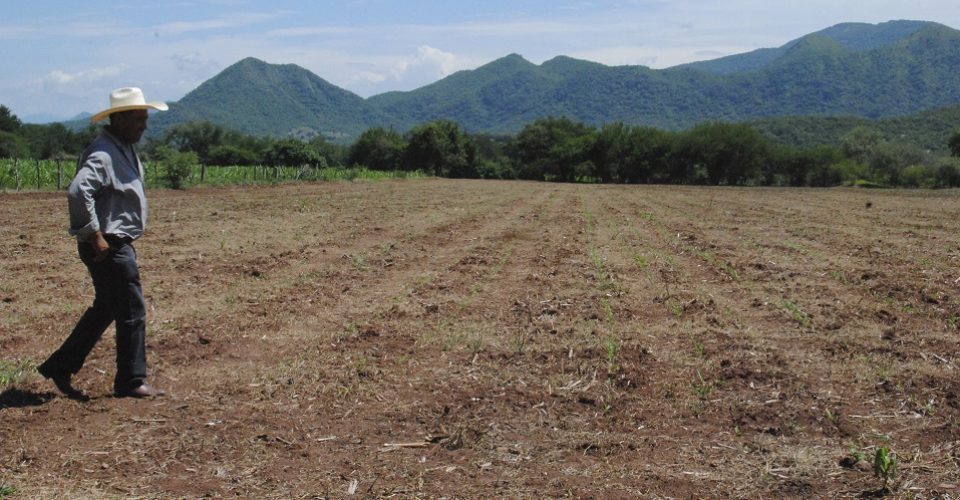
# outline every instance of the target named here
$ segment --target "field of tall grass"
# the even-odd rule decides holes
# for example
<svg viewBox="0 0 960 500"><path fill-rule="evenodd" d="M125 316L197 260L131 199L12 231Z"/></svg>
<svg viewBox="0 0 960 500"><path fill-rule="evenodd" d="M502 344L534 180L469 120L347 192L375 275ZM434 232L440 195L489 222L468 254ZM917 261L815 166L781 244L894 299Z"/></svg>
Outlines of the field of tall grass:
<svg viewBox="0 0 960 500"><path fill-rule="evenodd" d="M421 172L391 171L377 171L356 167L327 167L321 168L284 166L280 167L260 166L211 166L195 165L184 181L184 187L205 186L273 184L300 181L308 182L315 181L321 182L407 178L421 178L425 176ZM76 172L76 163L70 160L43 160L0 158L0 192L47 191L65 189ZM168 187L165 177L165 166L159 162L145 163L147 188L159 188Z"/></svg>

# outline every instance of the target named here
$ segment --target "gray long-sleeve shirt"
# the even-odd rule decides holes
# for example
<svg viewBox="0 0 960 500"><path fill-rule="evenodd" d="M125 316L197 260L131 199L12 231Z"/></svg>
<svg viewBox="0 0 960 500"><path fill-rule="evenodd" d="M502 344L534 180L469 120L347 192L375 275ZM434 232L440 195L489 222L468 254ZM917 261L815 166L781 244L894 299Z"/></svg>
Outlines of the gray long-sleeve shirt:
<svg viewBox="0 0 960 500"><path fill-rule="evenodd" d="M85 241L98 230L102 233L137 239L142 235L146 225L147 207L143 181L144 176L143 167L133 146L125 144L104 129L93 143L86 149L80 160L77 173L68 189L68 203L70 218L69 233L81 241Z"/></svg>

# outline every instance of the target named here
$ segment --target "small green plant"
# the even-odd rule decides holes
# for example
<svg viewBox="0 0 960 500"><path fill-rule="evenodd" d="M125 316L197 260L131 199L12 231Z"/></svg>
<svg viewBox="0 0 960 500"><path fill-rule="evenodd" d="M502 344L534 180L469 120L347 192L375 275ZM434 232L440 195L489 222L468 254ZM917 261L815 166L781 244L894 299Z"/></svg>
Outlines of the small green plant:
<svg viewBox="0 0 960 500"><path fill-rule="evenodd" d="M336 335L336 341L341 342L350 338L356 338L358 335L358 330L356 325L352 323L349 323L344 326L343 330L339 331Z"/></svg>
<svg viewBox="0 0 960 500"><path fill-rule="evenodd" d="M891 382L891 371L889 365L880 361L876 361L873 366L877 379L882 382Z"/></svg>
<svg viewBox="0 0 960 500"><path fill-rule="evenodd" d="M519 331L513 338L511 342L514 354L522 354L526 348L530 340L530 334L524 331Z"/></svg>
<svg viewBox="0 0 960 500"><path fill-rule="evenodd" d="M828 421L832 423L836 423L838 420L838 415L834 413L828 408L826 408L825 411L825 415Z"/></svg>
<svg viewBox="0 0 960 500"><path fill-rule="evenodd" d="M6 361L0 360L0 390L4 389L8 386L13 384L22 379L29 371L31 367L31 363L25 360Z"/></svg>
<svg viewBox="0 0 960 500"><path fill-rule="evenodd" d="M848 284L848 279L843 271L834 270L830 272L830 276L835 279L839 282L843 284Z"/></svg>
<svg viewBox="0 0 960 500"><path fill-rule="evenodd" d="M692 387L693 394L697 396L701 400L705 400L710 394L713 390L714 386L713 382L709 382L705 381L698 369L696 372L699 382L695 382Z"/></svg>
<svg viewBox="0 0 960 500"><path fill-rule="evenodd" d="M583 213L583 217L586 227L588 233L593 231L595 222L593 214L588 210L584 207Z"/></svg>
<svg viewBox="0 0 960 500"><path fill-rule="evenodd" d="M611 375L619 371L619 366L617 362L617 359L620 348L620 340L612 337L606 340L604 345L606 354L607 367L608 375Z"/></svg>
<svg viewBox="0 0 960 500"><path fill-rule="evenodd" d="M352 384L348 385L339 385L335 388L337 397L342 399L346 399L350 394L354 392L354 388Z"/></svg>
<svg viewBox="0 0 960 500"><path fill-rule="evenodd" d="M311 211L312 205L310 201L298 198L296 201L297 209L298 213L305 213Z"/></svg>
<svg viewBox="0 0 960 500"><path fill-rule="evenodd" d="M696 341L698 342L694 342L693 351L695 356L699 358L703 358L705 355L705 349L704 345L700 342Z"/></svg>
<svg viewBox="0 0 960 500"><path fill-rule="evenodd" d="M883 488L886 490L889 480L894 478L897 468L897 460L895 454L890 451L888 447L884 446L877 449L874 459L874 476L883 480Z"/></svg>
<svg viewBox="0 0 960 500"><path fill-rule="evenodd" d="M467 342L468 347L471 353L477 354L485 350L485 340L481 333L476 331L473 331L468 335Z"/></svg>
<svg viewBox="0 0 960 500"><path fill-rule="evenodd" d="M800 307L788 300L784 300L781 305L789 312L790 312L793 318L804 327L810 327L812 324L812 320Z"/></svg>
<svg viewBox="0 0 960 500"><path fill-rule="evenodd" d="M354 374L358 377L363 378L370 376L371 372L368 367L368 359L364 356L359 356L353 363L353 370Z"/></svg>
<svg viewBox="0 0 960 500"><path fill-rule="evenodd" d="M735 281L740 281L739 273L728 263L724 262L710 252L704 251L698 251L697 254L701 259L728 275Z"/></svg>
<svg viewBox="0 0 960 500"><path fill-rule="evenodd" d="M0 485L0 499L15 494L17 490L14 487L6 485Z"/></svg>
<svg viewBox="0 0 960 500"><path fill-rule="evenodd" d="M360 253L351 255L351 260L354 267L358 271L364 271L366 267L365 256Z"/></svg>
<svg viewBox="0 0 960 500"><path fill-rule="evenodd" d="M853 459L854 463L865 461L867 457L860 449L855 446L851 445L850 452Z"/></svg>
<svg viewBox="0 0 960 500"><path fill-rule="evenodd" d="M644 269L645 269L649 267L649 263L647 259L643 256L638 254L634 254L636 255L633 255L633 260L635 261L639 268Z"/></svg>
<svg viewBox="0 0 960 500"><path fill-rule="evenodd" d="M670 307L672 313L675 318L679 319L683 316L684 308L682 304L678 301L672 301Z"/></svg>
<svg viewBox="0 0 960 500"><path fill-rule="evenodd" d="M601 306L604 313L604 319L608 324L612 324L614 321L614 317L613 308L609 298L603 297L601 300Z"/></svg>
<svg viewBox="0 0 960 500"><path fill-rule="evenodd" d="M601 291L605 291L613 289L614 285L610 277L605 268L603 259L595 250L591 249L590 256L596 270L596 274L595 275Z"/></svg>

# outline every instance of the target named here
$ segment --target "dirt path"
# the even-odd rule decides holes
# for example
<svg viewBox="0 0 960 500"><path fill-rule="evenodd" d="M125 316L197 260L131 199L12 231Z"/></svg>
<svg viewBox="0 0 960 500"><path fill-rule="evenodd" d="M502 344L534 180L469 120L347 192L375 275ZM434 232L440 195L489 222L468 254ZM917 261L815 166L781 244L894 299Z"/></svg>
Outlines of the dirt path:
<svg viewBox="0 0 960 500"><path fill-rule="evenodd" d="M876 493L882 484L867 466L878 446L888 446L899 458L900 472L891 485L896 496L960 495L957 359L960 310L960 199L956 191L937 192L597 186L510 182L427 180L151 192L150 233L137 245L149 307L149 357L154 380L171 394L149 402L110 398L114 342L106 337L75 380L95 398L84 404L61 398L32 371L0 395L0 484L15 487L24 498L315 497L369 496L452 497L847 497ZM60 194L0 195L0 363L36 364L55 348L91 299L88 280L64 231L64 203Z"/></svg>

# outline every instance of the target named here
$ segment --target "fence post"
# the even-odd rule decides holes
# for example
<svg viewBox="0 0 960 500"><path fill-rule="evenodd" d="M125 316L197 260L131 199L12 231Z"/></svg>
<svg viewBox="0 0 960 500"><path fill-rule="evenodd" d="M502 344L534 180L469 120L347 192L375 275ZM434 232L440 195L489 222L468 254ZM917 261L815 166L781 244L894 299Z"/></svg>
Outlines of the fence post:
<svg viewBox="0 0 960 500"><path fill-rule="evenodd" d="M57 189L59 192L62 188L62 158L57 158Z"/></svg>
<svg viewBox="0 0 960 500"><path fill-rule="evenodd" d="M17 192L19 192L21 188L20 166L20 162L19 158L14 160L14 167L16 183L15 186Z"/></svg>
<svg viewBox="0 0 960 500"><path fill-rule="evenodd" d="M201 169L200 184L203 184L205 179L205 173L206 165L203 163L201 163Z"/></svg>
<svg viewBox="0 0 960 500"><path fill-rule="evenodd" d="M41 167L39 158L36 161L36 186L38 191L40 191L41 187L41 176L40 167Z"/></svg>

